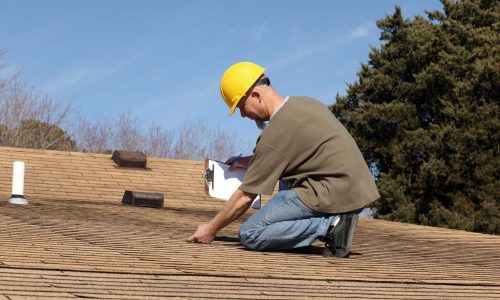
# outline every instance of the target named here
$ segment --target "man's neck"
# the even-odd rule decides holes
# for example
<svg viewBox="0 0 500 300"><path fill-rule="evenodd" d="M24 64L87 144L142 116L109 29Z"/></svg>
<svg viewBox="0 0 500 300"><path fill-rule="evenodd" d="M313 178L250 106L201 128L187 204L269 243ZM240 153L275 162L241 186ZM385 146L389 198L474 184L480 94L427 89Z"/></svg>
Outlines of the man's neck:
<svg viewBox="0 0 500 300"><path fill-rule="evenodd" d="M274 98L273 96L271 103L270 104L270 109L268 112L269 114L269 118L271 118L279 109L283 104L284 100L282 97L277 94L276 93Z"/></svg>
<svg viewBox="0 0 500 300"><path fill-rule="evenodd" d="M270 117L270 119L279 111L288 99L290 97L286 96L288 97L282 98L280 96L280 100L278 104L274 108L273 112Z"/></svg>

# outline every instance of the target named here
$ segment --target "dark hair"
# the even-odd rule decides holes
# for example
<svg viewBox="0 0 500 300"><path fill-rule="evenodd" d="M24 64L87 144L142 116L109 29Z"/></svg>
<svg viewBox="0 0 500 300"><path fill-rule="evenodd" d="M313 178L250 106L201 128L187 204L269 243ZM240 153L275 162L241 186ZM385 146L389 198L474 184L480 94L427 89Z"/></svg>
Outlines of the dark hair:
<svg viewBox="0 0 500 300"><path fill-rule="evenodd" d="M270 86L271 83L268 77L263 74L255 83L254 86L262 85L266 84L264 85Z"/></svg>

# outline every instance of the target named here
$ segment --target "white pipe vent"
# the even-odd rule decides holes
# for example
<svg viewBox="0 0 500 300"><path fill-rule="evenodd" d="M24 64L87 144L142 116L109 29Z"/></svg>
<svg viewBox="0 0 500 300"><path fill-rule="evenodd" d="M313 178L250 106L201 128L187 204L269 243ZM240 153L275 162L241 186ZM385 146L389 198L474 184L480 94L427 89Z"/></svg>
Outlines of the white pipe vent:
<svg viewBox="0 0 500 300"><path fill-rule="evenodd" d="M10 199L8 203L15 204L27 205L28 203L24 196L24 183L25 163L22 161L15 161L13 165L12 186L12 194Z"/></svg>

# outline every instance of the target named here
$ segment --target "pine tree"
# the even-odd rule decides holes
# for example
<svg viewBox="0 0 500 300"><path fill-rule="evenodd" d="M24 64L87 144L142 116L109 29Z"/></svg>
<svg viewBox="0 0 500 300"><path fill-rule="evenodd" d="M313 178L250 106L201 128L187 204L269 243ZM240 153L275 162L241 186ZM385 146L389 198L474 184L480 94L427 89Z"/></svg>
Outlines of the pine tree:
<svg viewBox="0 0 500 300"><path fill-rule="evenodd" d="M376 22L381 31L381 48L371 48L368 63L362 64L358 76L358 81L348 86L347 97L338 96L331 110L347 127L358 143L376 178L381 197L376 203L377 218L496 234L500 234L500 213L499 204L500 152L499 83L500 58L499 54L500 4L499 0L442 0L443 11L427 12L427 18L417 17L411 20L404 19L400 8L396 6L394 14Z"/></svg>

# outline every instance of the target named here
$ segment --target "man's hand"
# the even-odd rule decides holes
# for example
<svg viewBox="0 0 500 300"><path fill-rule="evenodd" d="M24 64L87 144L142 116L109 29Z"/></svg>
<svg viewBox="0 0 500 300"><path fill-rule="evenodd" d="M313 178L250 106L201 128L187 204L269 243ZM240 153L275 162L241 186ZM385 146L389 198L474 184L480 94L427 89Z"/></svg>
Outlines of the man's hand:
<svg viewBox="0 0 500 300"><path fill-rule="evenodd" d="M226 164L230 164L229 171L233 171L238 168L247 169L249 166L252 156L240 157L242 156L235 156L233 157L232 157L225 162Z"/></svg>
<svg viewBox="0 0 500 300"><path fill-rule="evenodd" d="M226 203L222 209L210 222L199 225L195 233L185 241L190 242L209 244L214 240L217 232L231 223L242 215L250 206L253 199L255 199L256 195L242 191L237 189Z"/></svg>
<svg viewBox="0 0 500 300"><path fill-rule="evenodd" d="M241 154L237 156L233 156L225 161L225 164L229 164L230 165L234 163L242 158L242 155Z"/></svg>
<svg viewBox="0 0 500 300"><path fill-rule="evenodd" d="M209 223L205 223L198 226L197 230L192 236L187 239L187 242L190 242L207 244L211 243L214 239L216 235L216 232Z"/></svg>

